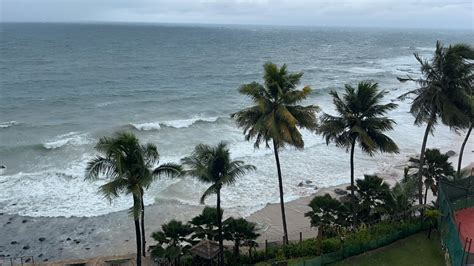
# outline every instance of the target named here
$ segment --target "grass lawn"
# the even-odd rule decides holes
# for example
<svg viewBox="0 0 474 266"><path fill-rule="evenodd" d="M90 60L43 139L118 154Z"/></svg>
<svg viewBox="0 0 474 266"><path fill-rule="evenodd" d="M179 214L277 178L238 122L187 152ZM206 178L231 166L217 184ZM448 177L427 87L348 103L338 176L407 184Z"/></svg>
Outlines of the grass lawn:
<svg viewBox="0 0 474 266"><path fill-rule="evenodd" d="M444 266L446 265L440 243L439 235L435 232L432 233L431 239L427 239L427 232L422 232L395 242L389 245L357 256L351 257L336 263L330 265L333 266L404 266L408 265L427 266ZM303 261L311 259L310 256L306 258L299 258L288 260L288 265L303 265ZM271 263L263 262L263 263L255 264L259 266L267 265L271 265Z"/></svg>
<svg viewBox="0 0 474 266"><path fill-rule="evenodd" d="M440 243L439 235L435 233L432 233L431 239L427 239L427 232L422 232L398 241L387 246L356 256L344 260L330 265L333 266L345 266L352 265L357 266L359 265L390 266L415 265L420 266L435 266L439 265L442 266L446 265Z"/></svg>

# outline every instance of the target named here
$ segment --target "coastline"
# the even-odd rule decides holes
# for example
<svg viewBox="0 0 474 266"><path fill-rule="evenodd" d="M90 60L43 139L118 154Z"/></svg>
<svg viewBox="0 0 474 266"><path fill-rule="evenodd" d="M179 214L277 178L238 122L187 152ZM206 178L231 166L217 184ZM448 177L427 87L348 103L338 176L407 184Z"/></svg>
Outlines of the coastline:
<svg viewBox="0 0 474 266"><path fill-rule="evenodd" d="M33 256L35 261L39 263L100 257L120 256L135 253L135 238L133 221L126 210L93 217L33 217L16 215L0 214L0 225L2 233L0 240L0 260L2 256L18 258L28 256ZM147 244L153 244L153 240L149 237L152 232L160 230L162 225L172 219L187 221L201 212L205 205L193 206L172 201L164 201L147 206L145 214ZM306 238L316 237L317 229L310 227L308 218L304 217L304 213L309 210L308 204L313 197L327 193L334 195L334 188L345 188L347 184L321 188L311 195L290 201L285 204L289 236L290 241L299 239L299 231ZM270 242L281 241L282 232L280 208L279 203L269 203L263 208L246 217L247 220L257 223L261 234L257 241L262 246L266 239ZM235 216L235 212L231 208L223 217Z"/></svg>
<svg viewBox="0 0 474 266"><path fill-rule="evenodd" d="M135 239L133 221L126 210L93 217L32 217L0 213L0 226L1 230L0 247L0 258L33 256L36 263L103 257L122 256L126 254L133 254L135 250ZM310 227L309 219L303 214L311 209L307 206L314 196L328 194L334 197L341 197L334 192L335 188L346 189L348 183L320 188L311 195L303 197L287 202L285 206L288 228L289 240L299 240L300 231L303 238L315 237L318 229ZM172 219L187 221L201 212L205 205L193 206L173 201L163 201L147 206L145 215L147 240L147 245L154 244L150 237L152 232L160 230L162 225ZM247 220L257 223L260 230L260 236L256 241L262 246L266 240L270 242L281 241L283 234L279 203L269 203L264 207L246 217ZM402 176L403 169L397 169L397 173L376 173L381 177L392 187ZM231 208L225 210L224 219L229 216L236 216L236 211ZM458 156L452 156L449 161L455 162ZM473 162L464 166L473 167Z"/></svg>

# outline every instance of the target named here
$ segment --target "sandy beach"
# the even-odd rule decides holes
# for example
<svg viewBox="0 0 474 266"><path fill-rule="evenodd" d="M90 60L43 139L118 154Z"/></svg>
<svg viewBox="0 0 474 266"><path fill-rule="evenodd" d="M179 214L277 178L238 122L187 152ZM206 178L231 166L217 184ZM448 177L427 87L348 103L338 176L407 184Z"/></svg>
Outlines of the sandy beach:
<svg viewBox="0 0 474 266"><path fill-rule="evenodd" d="M123 255L133 253L135 249L135 237L133 222L126 210L94 217L30 217L0 213L0 257L16 257L33 256L36 262L50 262L54 261ZM304 239L316 236L317 230L310 227L308 218L304 217L304 213L310 210L307 205L314 196L328 193L335 197L339 197L334 192L335 187L343 189L349 184L340 185L318 189L313 195L294 200L285 204L289 236L290 240L298 240L300 231ZM187 221L201 212L204 206L194 206L183 204L173 201L162 201L146 207L146 232L148 236L155 231L160 230L161 224L165 223L172 219ZM261 235L256 241L262 244L266 241L281 241L283 235L279 204L267 204L264 208L246 217L250 221L255 222L259 225ZM395 172L378 174L392 186L401 178L402 168ZM235 210L226 210L225 216L236 215ZM455 162L457 157L452 157L450 161ZM148 239L148 245L154 242ZM473 167L473 162L466 168Z"/></svg>

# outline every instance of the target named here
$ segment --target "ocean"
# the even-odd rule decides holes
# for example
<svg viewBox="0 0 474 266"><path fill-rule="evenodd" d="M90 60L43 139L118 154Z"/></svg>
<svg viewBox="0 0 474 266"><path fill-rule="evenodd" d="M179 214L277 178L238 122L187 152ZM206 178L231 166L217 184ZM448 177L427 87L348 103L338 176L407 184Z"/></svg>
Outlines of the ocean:
<svg viewBox="0 0 474 266"><path fill-rule="evenodd" d="M397 121L396 129L388 133L400 146L400 154L392 155L380 154L370 157L357 150L355 159L356 177L373 173L397 174L409 157L419 152L424 129L413 125L413 118L408 112L410 102L398 102L395 98L416 85L399 83L395 77L409 75L419 77L419 66L413 56L415 52L429 58L438 39L446 44L462 42L474 45L474 34L470 31L395 29L194 25L150 24L17 24L1 23L0 29L0 164L7 167L0 175L0 212L33 216L94 216L126 209L131 206L131 197L123 196L110 203L97 193L97 187L105 181L84 181L85 163L95 155L94 145L101 136L110 135L117 131L131 131L143 142L152 142L158 146L162 162L176 162L188 155L198 143L214 144L222 140L228 143L233 157L258 166L256 171L242 178L234 186L223 188L223 208L232 208L244 215L261 208L268 202L278 202L276 169L272 151L264 148L255 151L252 142L248 142L228 115L250 105L249 99L238 94L237 89L241 84L262 80L262 67L265 62L286 63L291 72L303 71L302 85L309 85L315 90L304 104L317 104L327 113L334 112L328 91L341 89L345 83L354 85L360 80L371 80L379 83L379 87L389 92L386 100L399 103L400 107L388 115ZM321 137L304 130L305 150L285 149L281 156L286 201L313 194L315 187L299 187L299 183L310 179L318 188L349 182L349 153L332 145L327 146ZM146 205L169 200L198 206L200 195L207 187L191 178L160 179L145 194ZM463 137L440 125L428 142L429 147L458 151ZM468 159L474 146L471 141L466 148ZM212 205L215 200L211 197L207 202Z"/></svg>

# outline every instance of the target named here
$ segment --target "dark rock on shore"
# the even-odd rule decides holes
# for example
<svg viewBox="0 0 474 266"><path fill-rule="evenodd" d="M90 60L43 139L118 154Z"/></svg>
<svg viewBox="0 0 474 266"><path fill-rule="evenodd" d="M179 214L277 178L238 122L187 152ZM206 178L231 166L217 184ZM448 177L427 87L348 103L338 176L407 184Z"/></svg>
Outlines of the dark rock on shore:
<svg viewBox="0 0 474 266"><path fill-rule="evenodd" d="M450 157L457 155L456 154L456 152L452 150L448 150L450 151L446 152L446 155Z"/></svg>

